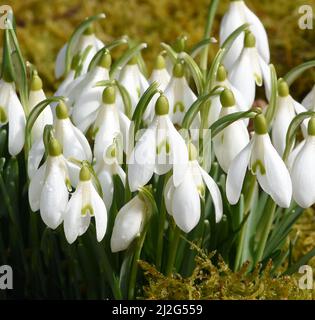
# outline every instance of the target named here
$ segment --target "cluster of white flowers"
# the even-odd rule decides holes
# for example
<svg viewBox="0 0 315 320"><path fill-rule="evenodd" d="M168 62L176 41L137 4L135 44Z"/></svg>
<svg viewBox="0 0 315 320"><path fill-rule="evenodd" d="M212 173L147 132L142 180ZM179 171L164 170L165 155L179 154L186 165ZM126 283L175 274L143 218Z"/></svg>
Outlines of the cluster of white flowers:
<svg viewBox="0 0 315 320"><path fill-rule="evenodd" d="M111 59L109 51L103 50L95 68L89 68L92 58L105 46L89 27L77 40L71 48L72 61L70 70L66 71L67 43L60 51L57 58L55 72L56 78L65 77L54 96L66 97L63 101L46 106L35 121L32 131L32 146L28 153L29 199L31 208L34 212L39 210L45 224L53 230L63 223L65 234L69 243L73 242L88 229L91 217L95 217L97 239L101 242L106 232L108 216L113 200L115 174L119 177L123 185L133 193L150 183L154 175L167 177L163 193L166 209L180 229L188 233L199 223L201 212L200 199L204 199L207 187L214 206L216 223L223 217L223 206L221 192L215 181L201 166L196 143L199 136L186 140L178 130L182 125L186 113L198 97L190 87L187 78L187 65L180 59L174 63L170 73L166 66L172 61L159 55L150 78L146 79L139 66L135 55L115 74L115 79L110 79ZM226 196L230 204L238 203L247 169L255 176L260 186L280 207L288 208L293 198L301 207L308 207L315 202L315 165L315 118L305 120L302 124L304 140L293 149L286 163L282 158L286 145L286 134L293 117L302 112L315 109L315 87L300 105L290 96L288 84L283 80L279 80L276 108L271 127L271 139L263 110L254 119L254 131L249 133L249 120L242 118L228 125L213 138L213 148L216 160L227 175L226 184ZM221 23L220 36L221 45L239 26L249 22L249 28L237 37L217 70L215 85L220 88L220 94L212 97L207 122L208 128L219 119L240 111L247 111L252 108L256 94L256 86L264 85L267 101L271 98L271 75L269 65L270 56L268 40L265 29L259 20L248 8L242 0L231 1L230 6ZM147 203L138 193L121 208L116 217L111 238L111 248L113 252L125 250L143 229L150 210ZM3 78L0 83L0 125L9 124L9 153L14 156L23 149L26 117L12 81ZM133 147L131 142L133 125L131 120L141 97L153 81L159 84L160 93L155 93L142 116L143 130ZM30 110L46 98L42 88L42 82L37 73L33 72L29 96L29 106ZM131 110L126 112L122 94L115 83L119 83L129 95ZM43 140L46 125L53 127L47 145ZM201 128L199 112L192 122L192 128ZM105 88L95 84L107 81Z"/></svg>

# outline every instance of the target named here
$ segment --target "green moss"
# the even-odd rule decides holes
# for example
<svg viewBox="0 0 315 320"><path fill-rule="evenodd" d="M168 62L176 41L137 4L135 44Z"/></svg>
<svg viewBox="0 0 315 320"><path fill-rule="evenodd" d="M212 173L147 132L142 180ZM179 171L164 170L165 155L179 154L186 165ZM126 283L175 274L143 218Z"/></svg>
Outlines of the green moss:
<svg viewBox="0 0 315 320"><path fill-rule="evenodd" d="M200 251L196 258L196 267L191 276L186 279L177 274L166 277L146 262L140 261L140 265L144 272L147 282L144 288L144 299L161 299L165 300L172 299L180 300L184 299L221 300L233 300L238 299L242 300L269 299L288 299L292 300L301 299L310 299L314 298L315 292L311 290L303 290L299 289L297 283L299 275L293 276L282 276L276 277L271 274L272 266L271 262L261 273L258 266L251 274L247 273L247 264L244 264L242 268L239 272L233 272L221 258L216 266L211 261L213 254L207 255Z"/></svg>

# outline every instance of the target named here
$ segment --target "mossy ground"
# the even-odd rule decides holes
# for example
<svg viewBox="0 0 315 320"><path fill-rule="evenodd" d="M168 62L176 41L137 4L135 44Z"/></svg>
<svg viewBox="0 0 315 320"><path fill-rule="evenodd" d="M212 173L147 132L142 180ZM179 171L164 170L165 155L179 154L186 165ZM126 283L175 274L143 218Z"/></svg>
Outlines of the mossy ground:
<svg viewBox="0 0 315 320"><path fill-rule="evenodd" d="M176 37L183 34L188 36L188 44L192 45L202 38L209 0L112 0L102 1L56 0L52 1L32 0L7 0L6 3L12 6L16 17L18 38L26 59L35 65L43 78L46 91L51 94L59 84L54 80L53 65L57 52L67 40L77 25L86 17L102 12L106 12L107 18L96 26L97 34L103 41L108 42L125 34L136 40L147 42L150 47L142 53L150 69L155 56L160 52L160 41L172 43ZM297 289L295 277L272 278L267 270L261 275L248 276L231 272L224 263L215 268L207 257L202 256L198 258L197 267L192 277L184 280L178 276L167 278L157 272L151 267L143 263L141 264L149 275L145 298L160 298L249 299L256 298L263 299L280 298L285 299L312 298L312 293ZM272 61L275 65L279 76L283 76L291 68L314 57L315 30L302 30L298 29L299 7L306 4L311 5L315 12L315 0L273 0L246 0L249 7L254 10L263 22L269 35ZM293 256L295 260L315 245L315 216L313 210L307 210L292 233L299 235ZM302 76L293 86L292 95L300 100L314 83L315 71L313 70ZM214 28L214 36L218 35L219 22L227 7L229 1L221 0ZM218 45L213 45L209 53L212 57L218 49ZM115 58L121 52L117 50L113 52ZM311 264L315 267L314 258Z"/></svg>

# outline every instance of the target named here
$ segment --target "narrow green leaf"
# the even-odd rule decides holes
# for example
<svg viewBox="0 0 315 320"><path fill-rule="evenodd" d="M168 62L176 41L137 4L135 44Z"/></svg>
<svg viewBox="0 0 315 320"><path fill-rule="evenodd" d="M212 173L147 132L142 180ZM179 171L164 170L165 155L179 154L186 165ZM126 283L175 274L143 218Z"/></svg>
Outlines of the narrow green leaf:
<svg viewBox="0 0 315 320"><path fill-rule="evenodd" d="M126 36L120 37L122 38L117 39L106 45L95 54L90 63L88 69L88 71L93 70L98 64L103 54L107 51L109 51L118 46L129 43L128 42L128 37Z"/></svg>
<svg viewBox="0 0 315 320"><path fill-rule="evenodd" d="M289 268L288 268L284 274L287 275L293 274L293 273L297 272L300 267L301 266L307 264L307 263L311 258L315 256L315 248L314 248L311 250L305 255L301 258L294 264Z"/></svg>
<svg viewBox="0 0 315 320"><path fill-rule="evenodd" d="M68 42L65 59L65 72L68 73L70 69L73 56L74 47L77 42L79 38L83 33L90 25L92 23L97 20L102 19L106 17L104 13L102 13L88 18L80 24L71 36Z"/></svg>
<svg viewBox="0 0 315 320"><path fill-rule="evenodd" d="M294 117L289 126L286 136L286 145L285 150L283 156L283 160L286 161L292 149L293 145L295 141L295 137L298 129L304 120L313 116L315 116L315 112L313 111L309 111L298 114L296 117Z"/></svg>
<svg viewBox="0 0 315 320"><path fill-rule="evenodd" d="M205 102L212 97L218 95L220 92L216 86L210 93L202 95L203 96L198 97L198 98L191 106L188 110L185 115L182 123L182 127L186 129L189 129L194 119L197 115L204 102Z"/></svg>
<svg viewBox="0 0 315 320"><path fill-rule="evenodd" d="M275 68L271 63L269 66L271 74L271 93L270 102L265 115L267 124L268 124L270 129L271 125L271 124L275 114L276 108L278 91L278 87L277 76Z"/></svg>
<svg viewBox="0 0 315 320"><path fill-rule="evenodd" d="M303 63L290 70L284 77L284 79L288 84L289 86L303 73L309 69L315 67L315 60L312 60L305 63Z"/></svg>
<svg viewBox="0 0 315 320"><path fill-rule="evenodd" d="M178 54L175 51L171 46L163 42L161 44L162 47L166 52L168 56L171 60L173 64L176 63Z"/></svg>
<svg viewBox="0 0 315 320"><path fill-rule="evenodd" d="M138 45L129 49L117 60L115 62L112 66L110 72L110 78L113 79L115 78L117 72L123 68L133 56L134 56L140 53L139 52L147 47L147 45L146 43L142 43Z"/></svg>
<svg viewBox="0 0 315 320"><path fill-rule="evenodd" d="M203 89L203 76L201 71L197 64L191 56L184 52L182 52L178 54L178 59L180 59L184 60L189 69L191 73L197 88L198 94L201 94Z"/></svg>
<svg viewBox="0 0 315 320"><path fill-rule="evenodd" d="M253 118L262 111L259 109L255 109L256 108L243 112L236 112L232 114L230 114L219 119L210 126L210 128L212 132L212 138L216 136L218 133L231 124L241 119L249 118Z"/></svg>

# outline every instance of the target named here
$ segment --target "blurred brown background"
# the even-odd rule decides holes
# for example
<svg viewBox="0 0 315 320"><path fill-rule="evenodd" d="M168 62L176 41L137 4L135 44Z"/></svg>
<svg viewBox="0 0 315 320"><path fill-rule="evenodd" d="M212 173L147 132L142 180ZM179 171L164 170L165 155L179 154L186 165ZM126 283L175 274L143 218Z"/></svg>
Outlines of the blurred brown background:
<svg viewBox="0 0 315 320"><path fill-rule="evenodd" d="M102 12L106 13L107 18L96 25L97 35L106 42L110 41L125 34L139 41L147 42L149 46L143 53L150 69L156 54L161 50L160 41L173 42L177 36L184 34L188 36L188 44L192 45L202 38L208 6L211 0L108 0L104 1L98 0L81 1L77 0L56 0L52 1L34 0L6 0L5 3L13 7L17 22L18 38L25 56L28 60L36 65L45 82L46 89L51 92L56 88L57 84L54 80L53 67L54 60L58 51L71 34L76 26L86 17ZM266 27L270 40L272 61L276 66L279 76L283 76L288 70L298 64L315 58L315 30L301 30L297 27L300 16L297 9L302 5L311 5L315 15L315 0L246 0L247 5L260 17ZM310 89L315 78L315 71L309 71L293 87L293 95L300 98ZM214 27L214 36L218 37L219 23L228 5L229 0L221 0ZM219 46L213 45L210 51L210 55L214 54ZM120 53L115 51L114 56Z"/></svg>

